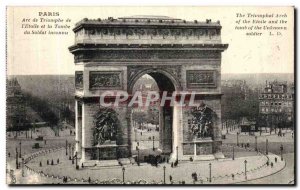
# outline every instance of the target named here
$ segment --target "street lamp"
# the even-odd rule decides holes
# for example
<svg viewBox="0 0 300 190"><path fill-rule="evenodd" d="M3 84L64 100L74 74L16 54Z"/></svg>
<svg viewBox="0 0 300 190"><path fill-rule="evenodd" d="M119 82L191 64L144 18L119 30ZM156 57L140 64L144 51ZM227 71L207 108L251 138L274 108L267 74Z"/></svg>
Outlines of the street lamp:
<svg viewBox="0 0 300 190"><path fill-rule="evenodd" d="M266 155L268 155L268 139L266 139Z"/></svg>
<svg viewBox="0 0 300 190"><path fill-rule="evenodd" d="M66 155L68 155L67 148L68 150L68 141L66 139L66 147L65 145L66 149Z"/></svg>
<svg viewBox="0 0 300 190"><path fill-rule="evenodd" d="M24 164L24 158L22 158L22 177L25 177Z"/></svg>
<svg viewBox="0 0 300 190"><path fill-rule="evenodd" d="M164 178L163 183L166 184L165 181L165 174L166 166L163 166L164 176L163 180Z"/></svg>
<svg viewBox="0 0 300 190"><path fill-rule="evenodd" d="M176 160L178 164L178 146L176 146Z"/></svg>
<svg viewBox="0 0 300 190"><path fill-rule="evenodd" d="M69 143L69 160L73 159L72 158L71 155L72 157L71 150L71 143Z"/></svg>
<svg viewBox="0 0 300 190"><path fill-rule="evenodd" d="M125 167L122 168L123 176L123 185L125 182Z"/></svg>
<svg viewBox="0 0 300 190"><path fill-rule="evenodd" d="M77 156L77 150L75 153L75 156L74 156L76 160L74 161L76 161L75 164L76 170L80 169L79 168L77 161L78 157Z"/></svg>
<svg viewBox="0 0 300 190"><path fill-rule="evenodd" d="M237 132L237 146L239 146L239 141L238 136L239 138L239 132Z"/></svg>
<svg viewBox="0 0 300 190"><path fill-rule="evenodd" d="M255 136L255 151L259 152L258 151L257 142L257 136Z"/></svg>
<svg viewBox="0 0 300 190"><path fill-rule="evenodd" d="M281 157L281 161L283 161L283 147L282 143L280 147Z"/></svg>
<svg viewBox="0 0 300 190"><path fill-rule="evenodd" d="M138 151L137 158L138 166L140 166L139 153L139 147L137 147L137 153Z"/></svg>
<svg viewBox="0 0 300 190"><path fill-rule="evenodd" d="M233 154L232 159L235 160L235 157L234 146L232 148Z"/></svg>
<svg viewBox="0 0 300 190"><path fill-rule="evenodd" d="M212 178L211 177L211 163L209 163L209 181L210 183Z"/></svg>
<svg viewBox="0 0 300 190"><path fill-rule="evenodd" d="M247 160L244 161L245 167L245 178L247 181Z"/></svg>
<svg viewBox="0 0 300 190"><path fill-rule="evenodd" d="M153 139L153 152L155 149L154 140L154 136L152 137Z"/></svg>
<svg viewBox="0 0 300 190"><path fill-rule="evenodd" d="M16 169L20 168L18 166L18 151L16 147Z"/></svg>
<svg viewBox="0 0 300 190"><path fill-rule="evenodd" d="M19 158L21 158L21 143L22 145L21 141L19 142L20 148Z"/></svg>
<svg viewBox="0 0 300 190"><path fill-rule="evenodd" d="M72 147L72 152L71 153L73 157L74 154L74 143Z"/></svg>

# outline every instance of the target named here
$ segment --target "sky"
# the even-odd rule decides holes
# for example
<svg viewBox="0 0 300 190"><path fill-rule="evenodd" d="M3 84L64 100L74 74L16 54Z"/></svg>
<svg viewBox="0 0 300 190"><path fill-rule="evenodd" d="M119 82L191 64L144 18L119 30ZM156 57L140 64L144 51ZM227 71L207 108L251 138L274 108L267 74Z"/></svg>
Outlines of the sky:
<svg viewBox="0 0 300 190"><path fill-rule="evenodd" d="M7 75L60 74L74 74L74 62L73 55L69 52L68 47L74 44L75 37L72 29L77 22L84 18L94 19L112 17L116 18L120 17L136 15L159 15L188 20L191 21L195 20L204 21L207 19L214 21L220 20L222 27L222 43L229 44L229 48L222 54L222 59L221 72L238 74L247 73L294 73L294 50L293 7L287 7L283 8L281 7L8 7L7 20L8 24L7 33ZM289 29L284 32L282 36L246 36L244 32L239 31L235 29L237 17L237 13L248 14L246 13L259 14L287 14L288 22L286 25ZM38 12L59 12L61 18L65 19L70 18L71 29L69 29L69 35L23 35L24 30L20 28L22 23L22 18L39 18Z"/></svg>

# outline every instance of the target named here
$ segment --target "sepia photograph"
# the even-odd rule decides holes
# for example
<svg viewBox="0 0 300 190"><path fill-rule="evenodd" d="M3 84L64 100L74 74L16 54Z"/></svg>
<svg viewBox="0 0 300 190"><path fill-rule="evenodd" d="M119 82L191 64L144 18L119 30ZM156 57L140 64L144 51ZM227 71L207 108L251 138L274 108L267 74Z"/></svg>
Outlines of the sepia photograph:
<svg viewBox="0 0 300 190"><path fill-rule="evenodd" d="M78 7L62 6L7 6L6 13L6 182L9 186L20 185L139 185L148 186L159 185L163 186L270 185L294 186L296 182L296 161L295 52L295 7L291 6L242 6L210 6L175 6L171 7L108 6Z"/></svg>

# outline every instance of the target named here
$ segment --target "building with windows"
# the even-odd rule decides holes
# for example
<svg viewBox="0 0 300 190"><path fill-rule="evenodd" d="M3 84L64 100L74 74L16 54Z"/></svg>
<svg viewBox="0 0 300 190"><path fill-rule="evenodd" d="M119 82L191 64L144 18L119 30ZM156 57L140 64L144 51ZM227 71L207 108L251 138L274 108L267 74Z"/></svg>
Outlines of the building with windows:
<svg viewBox="0 0 300 190"><path fill-rule="evenodd" d="M262 119L265 123L266 127L277 128L280 123L285 122L293 122L294 118L294 84L289 84L286 82L281 82L277 81L269 82L266 81L266 84L259 96L259 112Z"/></svg>
<svg viewBox="0 0 300 190"><path fill-rule="evenodd" d="M25 100L23 95L21 92L21 87L18 82L16 78L12 78L12 79L7 80L7 100L6 98L7 104L7 118L6 116L7 122L7 129L18 130L22 129L25 126L26 116Z"/></svg>

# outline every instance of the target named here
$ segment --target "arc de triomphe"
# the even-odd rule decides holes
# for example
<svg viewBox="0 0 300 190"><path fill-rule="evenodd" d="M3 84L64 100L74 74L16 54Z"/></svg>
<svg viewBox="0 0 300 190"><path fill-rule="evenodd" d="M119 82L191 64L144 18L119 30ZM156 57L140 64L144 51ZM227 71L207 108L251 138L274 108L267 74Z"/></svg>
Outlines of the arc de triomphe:
<svg viewBox="0 0 300 190"><path fill-rule="evenodd" d="M146 73L153 77L161 91L175 92L196 92L195 101L199 103L200 107L182 107L175 104L173 107L161 107L159 124L160 136L160 148L164 155L168 155L173 159L186 160L191 158L196 159L210 159L221 158L222 154L220 150L221 141L221 54L229 45L221 43L221 26L219 21L215 22L208 20L203 22L197 21L189 21L161 16L135 16L115 19L111 17L104 20L99 19L91 20L86 18L78 22L73 30L75 34L75 44L68 49L74 56L75 65L76 137L76 150L82 162L93 160L106 160L132 157L131 116L131 108L124 104L114 108L104 108L100 106L99 98L107 89L114 92L121 91L132 93L133 86L138 79ZM209 128L210 132L202 133L201 127ZM117 97L110 97L109 100L113 101Z"/></svg>

